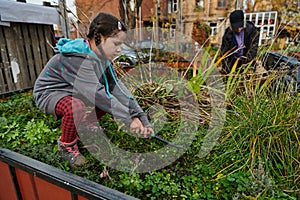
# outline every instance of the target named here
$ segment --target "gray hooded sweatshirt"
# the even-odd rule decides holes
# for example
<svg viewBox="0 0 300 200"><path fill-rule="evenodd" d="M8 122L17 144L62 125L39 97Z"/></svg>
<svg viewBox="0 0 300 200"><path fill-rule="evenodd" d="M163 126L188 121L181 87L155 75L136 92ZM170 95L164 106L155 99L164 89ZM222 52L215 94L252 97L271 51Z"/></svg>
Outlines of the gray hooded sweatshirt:
<svg viewBox="0 0 300 200"><path fill-rule="evenodd" d="M34 94L34 99L37 105L44 113L54 115L56 118L55 110L55 106L60 99L66 96L73 96L82 100L88 106L95 106L104 111L114 116L116 119L121 120L129 127L133 117L138 117L142 122L144 126L150 126L147 116L121 81L117 77L115 72L110 62L109 61L103 62L99 58L90 48L83 38L72 40L63 38L58 41L57 46L59 53L52 57L43 69L35 83L33 92Z"/></svg>

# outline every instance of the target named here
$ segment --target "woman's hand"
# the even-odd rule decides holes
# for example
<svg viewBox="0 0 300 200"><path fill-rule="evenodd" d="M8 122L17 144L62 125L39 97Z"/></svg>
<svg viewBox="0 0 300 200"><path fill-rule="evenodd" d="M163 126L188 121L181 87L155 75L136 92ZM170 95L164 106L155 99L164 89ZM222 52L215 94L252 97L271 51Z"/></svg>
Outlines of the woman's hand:
<svg viewBox="0 0 300 200"><path fill-rule="evenodd" d="M144 127L142 123L139 119L140 118L133 118L133 120L130 125L130 130L135 133L137 134L141 134L145 137L144 138L150 137L150 134L153 133L153 129L150 127Z"/></svg>

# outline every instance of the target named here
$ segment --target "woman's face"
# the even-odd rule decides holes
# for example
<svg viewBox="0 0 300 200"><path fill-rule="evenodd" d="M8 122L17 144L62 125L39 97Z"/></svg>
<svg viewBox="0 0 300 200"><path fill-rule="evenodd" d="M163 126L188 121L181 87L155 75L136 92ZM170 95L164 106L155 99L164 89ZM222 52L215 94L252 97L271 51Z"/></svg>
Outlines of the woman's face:
<svg viewBox="0 0 300 200"><path fill-rule="evenodd" d="M121 49L120 47L122 43L123 43L126 38L126 33L122 31L121 31L115 35L111 37L105 38L107 39L102 40L101 44L106 57L110 60L111 60L116 57L120 53Z"/></svg>
<svg viewBox="0 0 300 200"><path fill-rule="evenodd" d="M239 34L244 28L245 27L241 27L233 29L233 31L237 34Z"/></svg>

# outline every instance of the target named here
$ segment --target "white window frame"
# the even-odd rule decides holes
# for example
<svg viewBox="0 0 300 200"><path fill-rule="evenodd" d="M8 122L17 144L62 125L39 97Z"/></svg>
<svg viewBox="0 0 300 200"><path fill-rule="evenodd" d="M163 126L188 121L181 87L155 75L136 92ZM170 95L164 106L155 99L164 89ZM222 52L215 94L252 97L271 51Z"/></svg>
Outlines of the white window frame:
<svg viewBox="0 0 300 200"><path fill-rule="evenodd" d="M216 36L217 34L218 23L212 22L213 23L217 24L214 26L213 27L210 22L208 25L210 26L211 33L210 36Z"/></svg>
<svg viewBox="0 0 300 200"><path fill-rule="evenodd" d="M259 12L249 13L245 13L245 17L247 21L252 21L255 25L256 26L260 28L259 45L259 46L269 40L273 40L275 35L276 30L277 18L278 14L277 11L271 11L269 12ZM271 22L272 19L272 24Z"/></svg>
<svg viewBox="0 0 300 200"><path fill-rule="evenodd" d="M178 1L180 0L168 0L168 11L169 15L171 13L177 12L178 10Z"/></svg>
<svg viewBox="0 0 300 200"><path fill-rule="evenodd" d="M220 8L226 8L227 6L227 0L218 0L217 3L217 7ZM220 3L220 4L219 5L219 3ZM223 5L220 5L221 4Z"/></svg>
<svg viewBox="0 0 300 200"><path fill-rule="evenodd" d="M174 39L176 36L176 24L170 24L170 39Z"/></svg>

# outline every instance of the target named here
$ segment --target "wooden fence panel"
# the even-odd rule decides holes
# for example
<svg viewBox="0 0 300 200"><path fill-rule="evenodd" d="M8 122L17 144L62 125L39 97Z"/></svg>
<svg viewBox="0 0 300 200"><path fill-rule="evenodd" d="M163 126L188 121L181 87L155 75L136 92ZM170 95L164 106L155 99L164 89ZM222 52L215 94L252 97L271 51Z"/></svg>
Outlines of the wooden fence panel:
<svg viewBox="0 0 300 200"><path fill-rule="evenodd" d="M0 94L2 93L11 92L15 90L19 90L33 87L36 79L49 59L54 55L53 47L55 42L54 35L53 26L38 24L11 23L9 27L5 26L0 26L0 46L1 50L0 55ZM13 68L15 66L13 61L15 61L18 65L19 72L17 81L14 80L13 75L15 74Z"/></svg>
<svg viewBox="0 0 300 200"><path fill-rule="evenodd" d="M5 88L4 75L3 73L4 67L3 63L1 62L0 63L0 94L1 92L1 91L5 91ZM1 61L1 52L0 50L0 61Z"/></svg>
<svg viewBox="0 0 300 200"><path fill-rule="evenodd" d="M29 30L29 26L28 25L23 23L21 26L21 27L23 31L23 35L25 47L25 52L27 60L27 65L29 74L29 78L31 82L31 85L34 85L35 81L37 77L35 70L34 63L34 58L32 50L31 38Z"/></svg>
<svg viewBox="0 0 300 200"><path fill-rule="evenodd" d="M9 58L9 69L11 72L13 76L14 74L12 70L12 61L14 61L18 62L17 46L15 40L16 40L13 28L13 24L12 27L9 28L7 27L4 28L4 33L6 41L6 44L9 55L8 60ZM14 86L15 91L16 90L20 90L21 89L22 77L23 76L18 76L17 79L19 80L14 80L14 77L11 81L11 82Z"/></svg>
<svg viewBox="0 0 300 200"><path fill-rule="evenodd" d="M48 60L46 48L47 45L46 40L44 37L44 27L42 26L37 26L37 30L38 36L39 45L41 52L42 63L42 67L45 66Z"/></svg>
<svg viewBox="0 0 300 200"><path fill-rule="evenodd" d="M5 55L6 53L5 47L3 39L4 38L3 35L4 33L3 34L3 29L0 25L0 36L1 36L0 39L0 93L4 91L7 91L8 90L7 85L5 79L6 75L5 77L5 70L4 59L3 61L4 57L4 53Z"/></svg>
<svg viewBox="0 0 300 200"><path fill-rule="evenodd" d="M0 26L1 30L1 33L2 37L0 37L1 53L1 60L3 67L3 75L4 73L3 81L5 84L1 87L2 89L1 93L2 92L11 91L15 90L15 87L12 81L13 80L10 68L9 55L8 49L7 48L7 44L5 38L5 30L4 32L5 27Z"/></svg>
<svg viewBox="0 0 300 200"><path fill-rule="evenodd" d="M29 79L28 64L25 53L25 49L26 43L24 43L24 39L23 34L21 28L21 24L14 23L13 25L12 23L12 27L14 31L14 35L16 47L17 57L17 62L19 65L20 70L20 74L19 76L21 79L21 89L31 87L31 84Z"/></svg>
<svg viewBox="0 0 300 200"><path fill-rule="evenodd" d="M36 25L35 26L34 24L30 26L29 29L31 40L32 48L33 46L33 51L35 67L36 72L38 72L42 71L43 63L42 64L41 50L39 46L38 35Z"/></svg>
<svg viewBox="0 0 300 200"><path fill-rule="evenodd" d="M48 55L52 56L54 51L55 44L54 43L55 39L55 35L53 26L51 26L43 25L44 29L44 37L46 41L46 45L47 55ZM49 57L48 60L50 59Z"/></svg>

